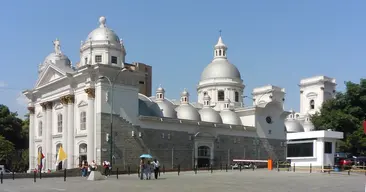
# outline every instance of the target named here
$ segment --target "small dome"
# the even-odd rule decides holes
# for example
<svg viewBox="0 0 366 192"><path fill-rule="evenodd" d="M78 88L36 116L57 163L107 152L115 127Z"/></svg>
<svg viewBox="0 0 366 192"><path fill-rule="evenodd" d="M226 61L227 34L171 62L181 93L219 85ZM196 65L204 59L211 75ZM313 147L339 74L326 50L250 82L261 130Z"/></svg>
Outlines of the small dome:
<svg viewBox="0 0 366 192"><path fill-rule="evenodd" d="M210 107L203 107L199 112L201 119L201 121L209 122L214 123L222 123L222 121L221 117L218 112L213 109Z"/></svg>
<svg viewBox="0 0 366 192"><path fill-rule="evenodd" d="M236 66L230 63L227 59L223 58L216 58L204 69L201 75L201 81L203 80L219 78L234 78L241 79L241 76L239 71Z"/></svg>
<svg viewBox="0 0 366 192"><path fill-rule="evenodd" d="M309 132L315 130L315 129L314 125L310 122L304 122L303 126L304 132Z"/></svg>
<svg viewBox="0 0 366 192"><path fill-rule="evenodd" d="M220 112L220 115L222 119L222 121L224 124L237 125L242 125L242 123L240 119L237 114L233 111L229 110L224 110Z"/></svg>
<svg viewBox="0 0 366 192"><path fill-rule="evenodd" d="M289 132L303 132L304 130L302 126L299 122L298 120L292 119L286 119L285 122L286 131Z"/></svg>
<svg viewBox="0 0 366 192"><path fill-rule="evenodd" d="M315 130L315 128L313 124L310 120L309 116L308 114L305 118L303 125L304 131L305 132L309 132Z"/></svg>
<svg viewBox="0 0 366 192"><path fill-rule="evenodd" d="M165 99L161 101L155 101L155 102L159 107L163 115L163 117L173 118L177 118L177 112L175 110L175 106L169 101Z"/></svg>
<svg viewBox="0 0 366 192"><path fill-rule="evenodd" d="M175 109L177 113L177 118L180 119L192 120L196 121L200 121L200 114L198 112L192 105L188 104L182 104Z"/></svg>
<svg viewBox="0 0 366 192"><path fill-rule="evenodd" d="M99 20L100 25L99 28L97 28L90 33L89 34L86 40L87 41L91 40L92 41L108 41L113 44L120 44L120 39L116 33L111 29L107 28L105 22L106 24L106 18L102 16Z"/></svg>

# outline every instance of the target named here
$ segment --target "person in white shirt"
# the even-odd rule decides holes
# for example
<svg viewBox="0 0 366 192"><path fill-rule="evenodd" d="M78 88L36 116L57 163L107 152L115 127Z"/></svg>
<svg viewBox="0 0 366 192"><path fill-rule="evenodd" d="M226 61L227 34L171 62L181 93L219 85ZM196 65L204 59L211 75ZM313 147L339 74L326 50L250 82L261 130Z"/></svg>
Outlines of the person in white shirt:
<svg viewBox="0 0 366 192"><path fill-rule="evenodd" d="M152 161L154 168L154 174L156 180L158 177L159 171L159 167L160 167L159 163L155 158L153 162Z"/></svg>

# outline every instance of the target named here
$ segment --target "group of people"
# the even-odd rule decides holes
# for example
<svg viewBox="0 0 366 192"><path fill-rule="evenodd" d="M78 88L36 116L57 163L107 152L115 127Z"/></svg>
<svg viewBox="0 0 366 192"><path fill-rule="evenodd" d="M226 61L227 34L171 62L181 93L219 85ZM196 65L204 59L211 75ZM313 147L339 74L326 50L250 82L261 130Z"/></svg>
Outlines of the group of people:
<svg viewBox="0 0 366 192"><path fill-rule="evenodd" d="M144 158L141 158L140 163L140 178L142 181L145 177L146 180L150 180L152 172L154 172L154 175L155 179L158 179L159 170L160 166L159 162L155 159L152 161L149 160Z"/></svg>
<svg viewBox="0 0 366 192"><path fill-rule="evenodd" d="M82 177L87 177L90 173L91 171L95 171L97 168L97 166L94 160L90 163L89 165L87 161L82 161L81 165L80 166Z"/></svg>

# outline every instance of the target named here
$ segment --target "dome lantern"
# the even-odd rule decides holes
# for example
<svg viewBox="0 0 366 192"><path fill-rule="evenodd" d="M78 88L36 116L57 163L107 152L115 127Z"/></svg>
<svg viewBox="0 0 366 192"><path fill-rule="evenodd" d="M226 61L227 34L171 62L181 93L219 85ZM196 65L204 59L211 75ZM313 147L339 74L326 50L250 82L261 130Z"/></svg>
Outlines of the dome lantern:
<svg viewBox="0 0 366 192"><path fill-rule="evenodd" d="M156 100L159 101L164 100L165 96L164 94L165 92L164 88L162 88L161 84L160 84L156 91Z"/></svg>

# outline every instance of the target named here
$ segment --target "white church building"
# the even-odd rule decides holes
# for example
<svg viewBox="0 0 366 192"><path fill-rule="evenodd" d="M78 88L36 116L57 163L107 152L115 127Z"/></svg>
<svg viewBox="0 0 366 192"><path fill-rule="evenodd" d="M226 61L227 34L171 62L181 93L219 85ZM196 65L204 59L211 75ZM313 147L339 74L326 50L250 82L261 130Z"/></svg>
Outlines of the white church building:
<svg viewBox="0 0 366 192"><path fill-rule="evenodd" d="M182 92L179 102L175 102L165 97L165 90L160 86L152 98L139 93L138 82L146 74L126 68L126 49L117 34L106 25L106 19L101 16L99 26L90 33L80 47L80 61L75 67L61 49L59 40L54 40L54 51L48 55L39 67L38 79L34 87L23 92L29 100L30 123L29 138L29 169L37 168L37 154L41 151L45 156L43 163L43 170L55 170L58 149L61 145L69 157L62 164L63 168L75 168L84 160L90 162L94 160L98 164L111 158L114 167L138 166L141 153L149 153L158 159L167 167L175 167L180 164L182 168L191 168L195 165L202 166L208 165L231 164L232 159L263 159L284 160L286 156L286 128L290 131L301 129L312 129L307 117L318 109L323 101L334 96L335 80L322 76L301 80L300 87L301 109L300 113L284 111L285 89L271 85L255 88L252 93L254 106L247 107L243 105L244 84L239 71L227 58L227 47L220 36L213 50L213 60L203 71L197 89L198 101L194 103L190 101L190 94L187 89Z"/></svg>

